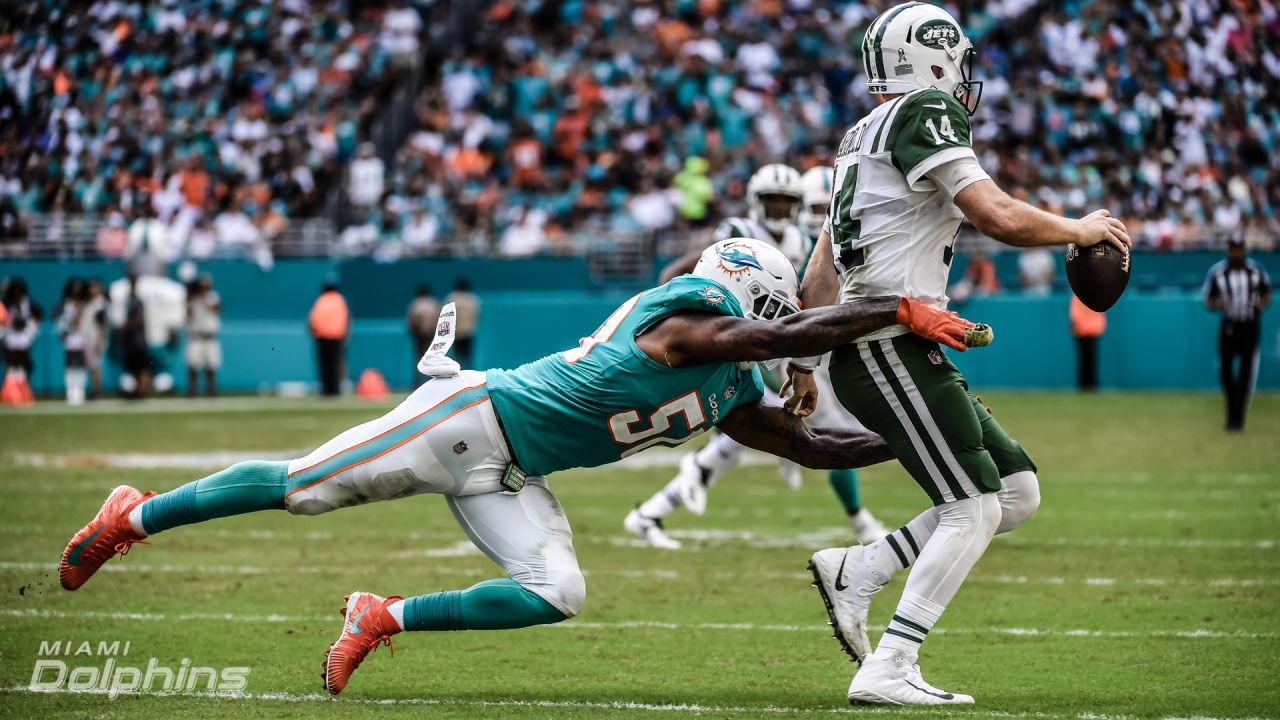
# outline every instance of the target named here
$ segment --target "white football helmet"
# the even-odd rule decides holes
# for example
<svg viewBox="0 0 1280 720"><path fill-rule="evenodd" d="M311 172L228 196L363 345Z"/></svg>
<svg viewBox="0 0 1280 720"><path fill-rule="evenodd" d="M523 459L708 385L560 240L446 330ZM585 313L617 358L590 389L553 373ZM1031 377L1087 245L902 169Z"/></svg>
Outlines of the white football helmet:
<svg viewBox="0 0 1280 720"><path fill-rule="evenodd" d="M774 163L762 167L753 174L749 180L746 193L750 218L763 225L774 237L780 237L785 231L787 226L797 224L803 194L800 175L796 170L784 164ZM787 218L768 218L761 197L767 195L781 195L795 198L792 208Z"/></svg>
<svg viewBox="0 0 1280 720"><path fill-rule="evenodd" d="M766 241L744 238L731 238L715 243L704 250L692 274L711 280L723 287L737 299L746 317L761 320L775 320L798 312L798 276L791 263L777 247Z"/></svg>
<svg viewBox="0 0 1280 720"><path fill-rule="evenodd" d="M972 115L980 99L983 83L971 79L974 56L974 46L951 15L941 8L922 2L905 2L888 9L874 20L865 35L862 48L868 91L873 94L907 93L920 88L936 88L953 95Z"/></svg>
<svg viewBox="0 0 1280 720"><path fill-rule="evenodd" d="M827 215L829 205L832 200L834 171L830 166L816 166L805 172L801 179L803 194L800 221L815 239L820 235Z"/></svg>

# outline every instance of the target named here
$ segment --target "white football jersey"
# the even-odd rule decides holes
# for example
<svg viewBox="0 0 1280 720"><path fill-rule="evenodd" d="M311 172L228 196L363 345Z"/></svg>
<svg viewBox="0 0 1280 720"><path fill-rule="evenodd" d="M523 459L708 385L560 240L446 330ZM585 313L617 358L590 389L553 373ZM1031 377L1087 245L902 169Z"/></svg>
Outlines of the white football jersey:
<svg viewBox="0 0 1280 720"><path fill-rule="evenodd" d="M717 225L713 234L713 243L735 237L745 237L772 243L783 253L792 264L799 276L803 276L814 242L802 228L794 224L788 225L780 238L776 238L760 223L748 217L731 217L723 220Z"/></svg>
<svg viewBox="0 0 1280 720"><path fill-rule="evenodd" d="M968 112L952 95L928 87L901 96L876 108L848 131L837 150L833 195L825 229L830 234L835 262L842 279L841 303L871 296L900 295L946 307L946 291L954 241L964 217L948 192L926 177L926 173L951 160L976 157L972 149ZM906 333L904 326L895 325L865 336L875 339Z"/></svg>

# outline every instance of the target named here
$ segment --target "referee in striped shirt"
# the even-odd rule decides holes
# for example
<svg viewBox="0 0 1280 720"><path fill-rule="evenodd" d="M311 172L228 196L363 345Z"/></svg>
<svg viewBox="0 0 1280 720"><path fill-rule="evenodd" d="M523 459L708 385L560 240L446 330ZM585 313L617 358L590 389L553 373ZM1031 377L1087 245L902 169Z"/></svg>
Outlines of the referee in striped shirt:
<svg viewBox="0 0 1280 720"><path fill-rule="evenodd" d="M1221 380L1227 401L1227 431L1236 432L1243 430L1246 409L1256 381L1262 312L1270 304L1272 289L1270 279L1263 267L1247 257L1243 238L1233 238L1228 243L1227 258L1215 264L1209 271L1204 287L1206 308L1222 313L1219 340L1219 359Z"/></svg>

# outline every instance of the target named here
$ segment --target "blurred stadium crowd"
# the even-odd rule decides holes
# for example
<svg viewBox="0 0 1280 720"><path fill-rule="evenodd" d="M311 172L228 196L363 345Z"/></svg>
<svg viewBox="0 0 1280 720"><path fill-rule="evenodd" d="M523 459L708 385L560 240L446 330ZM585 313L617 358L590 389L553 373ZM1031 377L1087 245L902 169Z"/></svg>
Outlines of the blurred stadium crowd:
<svg viewBox="0 0 1280 720"><path fill-rule="evenodd" d="M802 170L831 160L836 138L871 105L860 67L861 32L886 3L798 0L496 0L487 4L474 33L438 62L419 68L429 38L440 31L437 2L106 0L80 3L18 2L0 34L0 233L22 241L33 219L88 213L104 219L96 251L120 254L127 243L164 244L171 258L240 252L263 262L283 228L302 217L328 216L342 252L387 258L433 252L528 254L576 251L613 235L699 228L741 208L744 181L759 164L782 160ZM948 4L981 50L978 76L987 82L973 137L984 166L1006 189L1041 206L1072 215L1100 205L1122 215L1144 246L1166 250L1218 244L1241 235L1254 247L1274 247L1280 226L1280 11L1271 0L1147 0L1143 2L990 0ZM397 143L370 136L370 123L411 68L428 73Z"/></svg>

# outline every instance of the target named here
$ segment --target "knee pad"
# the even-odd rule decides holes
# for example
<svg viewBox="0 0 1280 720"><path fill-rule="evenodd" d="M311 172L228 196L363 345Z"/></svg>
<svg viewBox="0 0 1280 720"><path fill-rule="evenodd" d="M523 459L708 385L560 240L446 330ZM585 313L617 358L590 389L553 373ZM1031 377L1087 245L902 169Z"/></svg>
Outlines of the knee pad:
<svg viewBox="0 0 1280 720"><path fill-rule="evenodd" d="M1000 503L995 493L984 493L976 497L969 497L939 506L939 531L944 529L951 533L991 537L1000 525L1002 514Z"/></svg>
<svg viewBox="0 0 1280 720"><path fill-rule="evenodd" d="M997 534L1008 532L1017 527L1031 517L1038 508L1040 501L1040 494L1037 475L1031 471L1019 471L1001 479L1002 486L998 494L1003 517L997 530Z"/></svg>
<svg viewBox="0 0 1280 720"><path fill-rule="evenodd" d="M526 590L540 597L561 614L563 618L547 619L548 623L570 618L580 613L585 604L586 592L585 578L581 572L575 568L572 572L560 572L539 582L533 582L526 578L512 578Z"/></svg>

